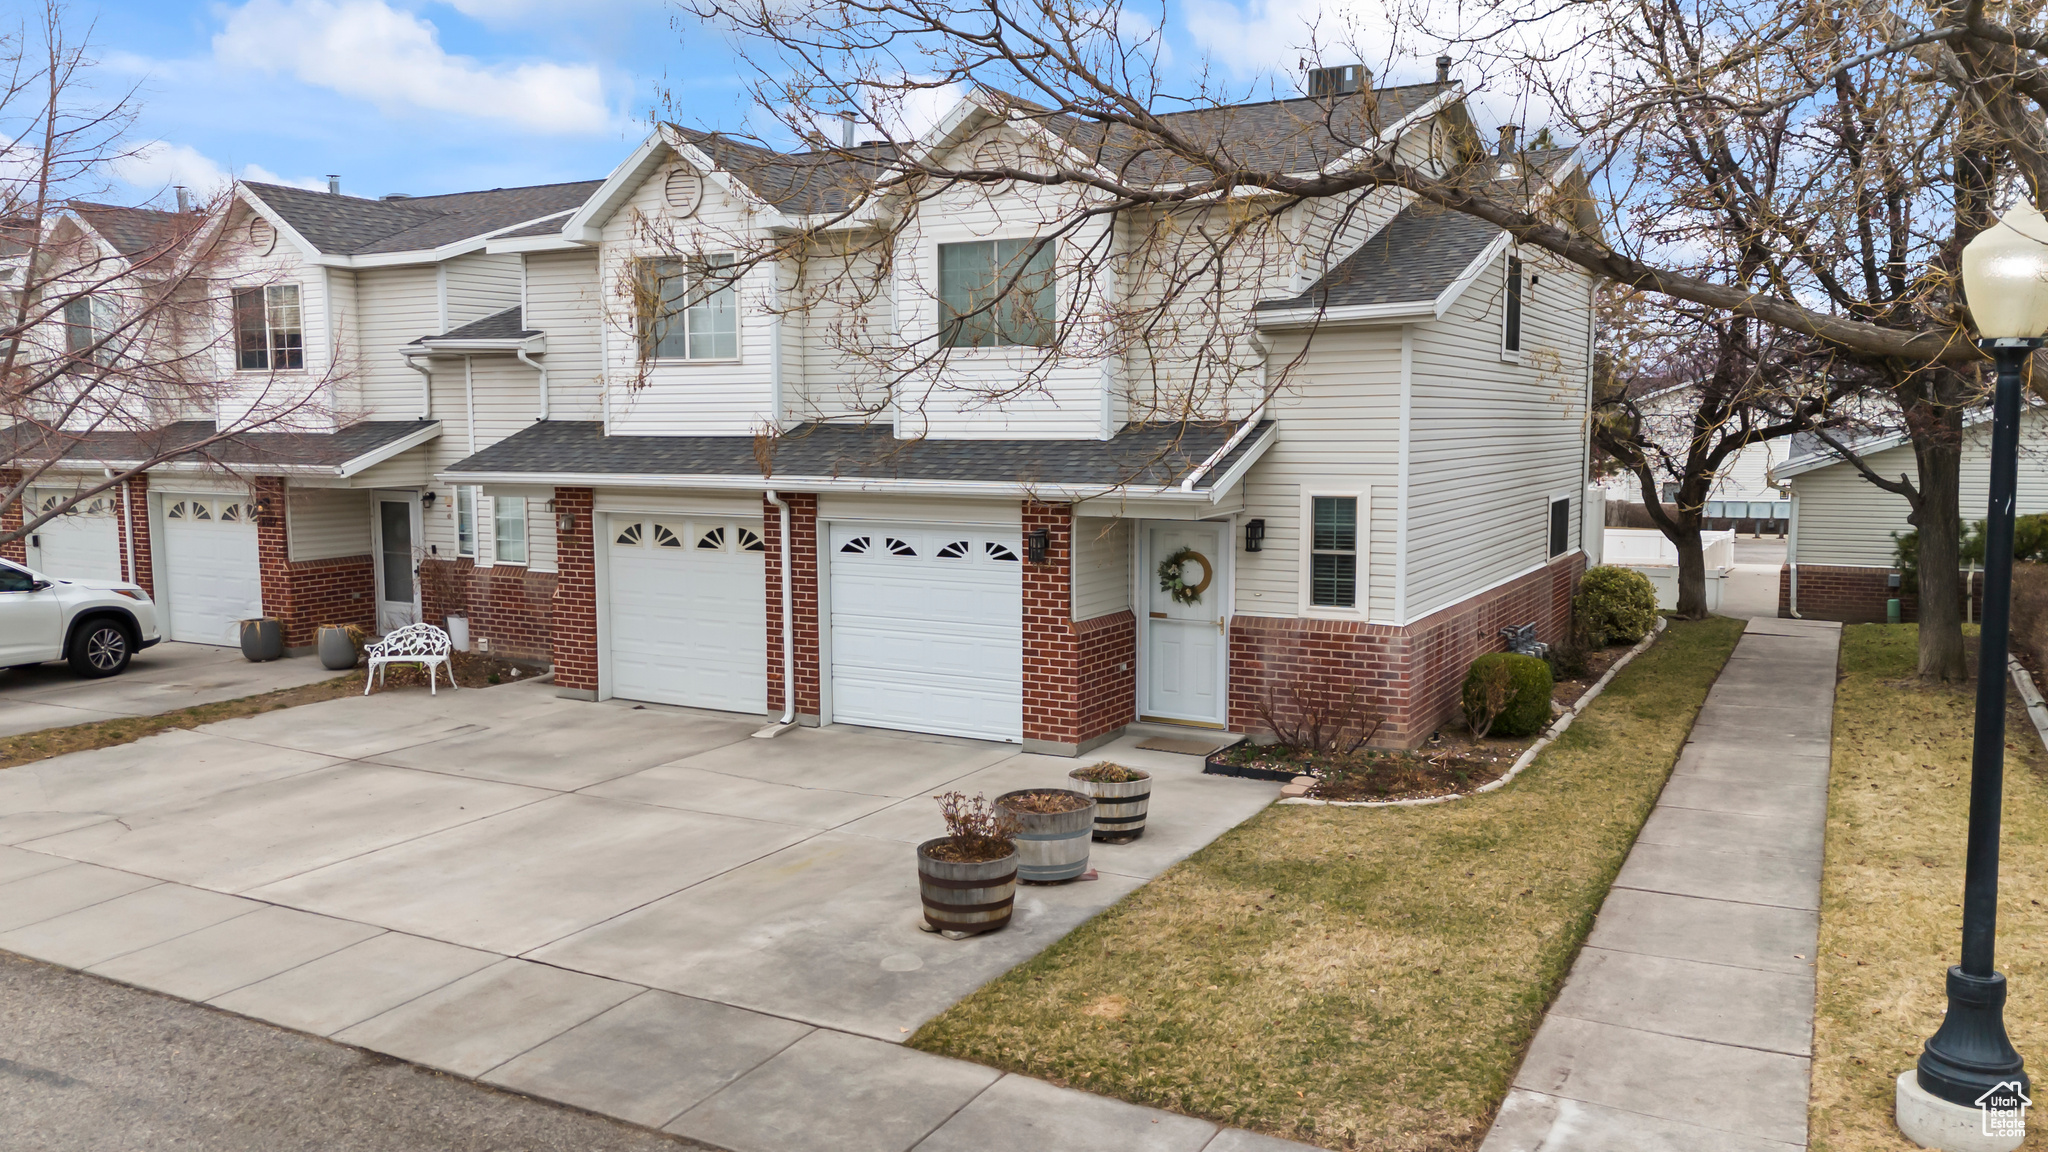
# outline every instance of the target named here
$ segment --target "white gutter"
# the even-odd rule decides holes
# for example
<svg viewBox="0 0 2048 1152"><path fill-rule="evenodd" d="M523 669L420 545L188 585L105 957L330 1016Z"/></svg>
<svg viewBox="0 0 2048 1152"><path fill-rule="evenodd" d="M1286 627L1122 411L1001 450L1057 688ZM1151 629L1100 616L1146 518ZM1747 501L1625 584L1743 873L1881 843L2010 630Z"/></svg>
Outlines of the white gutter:
<svg viewBox="0 0 2048 1152"><path fill-rule="evenodd" d="M1256 427L1263 416L1266 405L1263 396L1264 371L1262 362L1261 372L1262 396L1260 404L1228 440L1186 476L1179 486L1179 490L1184 493L1193 493L1195 484L1242 442L1245 437Z"/></svg>
<svg viewBox="0 0 2048 1152"><path fill-rule="evenodd" d="M548 373L546 366L531 359L527 348L523 345L514 350L518 360L538 373L539 383L539 412L536 420L545 421L549 419L550 410Z"/></svg>
<svg viewBox="0 0 2048 1152"><path fill-rule="evenodd" d="M1032 498L1054 502L1080 502L1119 493L1129 498L1214 503L1221 497L1210 490L1187 492L1177 486L1134 488L1129 487L1052 485L999 482L846 479L829 477L781 477L776 484L777 490L802 492L893 493L933 496L985 497L1009 499ZM762 491L762 481L758 476L722 475L680 476L676 474L467 472L441 472L434 477L440 483L543 487L547 486Z"/></svg>
<svg viewBox="0 0 2048 1152"><path fill-rule="evenodd" d="M765 498L779 509L779 532L781 615L780 627L782 643L782 684L785 697L785 711L776 726L758 731L753 735L764 738L772 737L793 723L796 712L794 669L791 521L790 505L773 489L766 489Z"/></svg>
<svg viewBox="0 0 2048 1152"><path fill-rule="evenodd" d="M420 420L431 419L431 368L422 366L414 362L413 354L402 353L406 366L422 376L422 386Z"/></svg>

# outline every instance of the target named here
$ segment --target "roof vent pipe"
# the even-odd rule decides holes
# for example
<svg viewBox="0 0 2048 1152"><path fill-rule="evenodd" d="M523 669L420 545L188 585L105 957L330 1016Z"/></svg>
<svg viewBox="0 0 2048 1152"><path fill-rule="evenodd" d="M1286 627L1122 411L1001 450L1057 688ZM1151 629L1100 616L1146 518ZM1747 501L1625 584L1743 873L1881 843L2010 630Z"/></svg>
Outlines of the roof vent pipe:
<svg viewBox="0 0 2048 1152"><path fill-rule="evenodd" d="M191 212L191 199L189 189L185 186L175 186L177 210L181 215Z"/></svg>
<svg viewBox="0 0 2048 1152"><path fill-rule="evenodd" d="M326 177L328 183L327 190L330 195L340 195L341 191L341 178L339 174L328 174Z"/></svg>
<svg viewBox="0 0 2048 1152"><path fill-rule="evenodd" d="M1518 125L1506 124L1499 127L1499 156L1504 159L1514 156L1517 150L1517 138L1519 130Z"/></svg>
<svg viewBox="0 0 2048 1152"><path fill-rule="evenodd" d="M839 113L841 121L841 141L842 147L849 149L855 147L857 115L851 110L844 110Z"/></svg>
<svg viewBox="0 0 2048 1152"><path fill-rule="evenodd" d="M1450 69L1453 62L1450 56L1438 56L1435 61L1436 71L1436 84L1450 84Z"/></svg>

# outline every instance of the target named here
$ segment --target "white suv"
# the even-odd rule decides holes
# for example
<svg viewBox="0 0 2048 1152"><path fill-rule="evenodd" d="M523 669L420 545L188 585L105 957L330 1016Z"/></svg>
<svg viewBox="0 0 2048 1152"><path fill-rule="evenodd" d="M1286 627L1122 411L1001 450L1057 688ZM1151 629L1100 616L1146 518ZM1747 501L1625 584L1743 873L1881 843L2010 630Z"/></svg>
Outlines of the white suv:
<svg viewBox="0 0 2048 1152"><path fill-rule="evenodd" d="M125 670L135 652L157 644L160 638L154 605L143 588L127 582L54 580L19 564L0 559L0 667L16 667L65 658L79 675L91 678L111 676Z"/></svg>

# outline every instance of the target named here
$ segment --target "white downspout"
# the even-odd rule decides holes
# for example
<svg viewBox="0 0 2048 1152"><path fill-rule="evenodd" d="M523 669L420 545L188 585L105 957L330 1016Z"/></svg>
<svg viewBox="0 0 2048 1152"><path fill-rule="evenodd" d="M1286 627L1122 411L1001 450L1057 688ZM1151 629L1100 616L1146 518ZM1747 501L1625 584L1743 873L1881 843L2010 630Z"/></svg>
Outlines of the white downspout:
<svg viewBox="0 0 2048 1152"><path fill-rule="evenodd" d="M404 354L404 360L407 367L419 373L422 378L420 420L431 419L432 403L431 380L432 375L431 368L422 366L414 361L413 354Z"/></svg>
<svg viewBox="0 0 2048 1152"><path fill-rule="evenodd" d="M137 578L138 572L135 561L135 547L134 524L132 512L132 480L123 480L121 486L121 497L124 527L124 540L126 555L126 580L139 585Z"/></svg>
<svg viewBox="0 0 2048 1152"><path fill-rule="evenodd" d="M526 346L522 345L514 351L518 360L538 373L539 385L539 414L536 420L543 421L548 420L550 410L548 372L544 364L531 359Z"/></svg>
<svg viewBox="0 0 2048 1152"><path fill-rule="evenodd" d="M785 698L785 711L775 725L753 733L755 737L770 738L788 729L795 719L796 712L794 674L794 654L793 589L790 506L772 488L765 492L767 500L779 509L780 588L781 602L782 679Z"/></svg>
<svg viewBox="0 0 2048 1152"><path fill-rule="evenodd" d="M1788 538L1789 615L1794 619L1803 619L1798 610L1798 567L1797 556L1798 508L1799 498L1796 489L1791 494L1790 524Z"/></svg>
<svg viewBox="0 0 2048 1152"><path fill-rule="evenodd" d="M473 366L473 356L465 354L463 357L464 371L465 403L465 420L467 427L467 436L468 454L474 455L477 450L474 409Z"/></svg>

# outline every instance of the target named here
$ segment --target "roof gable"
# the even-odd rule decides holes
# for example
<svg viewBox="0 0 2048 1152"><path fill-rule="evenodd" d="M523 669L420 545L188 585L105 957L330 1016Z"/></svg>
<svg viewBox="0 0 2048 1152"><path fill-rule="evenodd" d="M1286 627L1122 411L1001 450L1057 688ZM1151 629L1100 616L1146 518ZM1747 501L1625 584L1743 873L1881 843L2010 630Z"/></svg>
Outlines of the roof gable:
<svg viewBox="0 0 2048 1152"><path fill-rule="evenodd" d="M562 220L599 188L601 181L575 182L396 199L375 200L277 185L244 182L242 188L284 222L318 254L356 256L429 251L520 227L546 227L547 217Z"/></svg>

